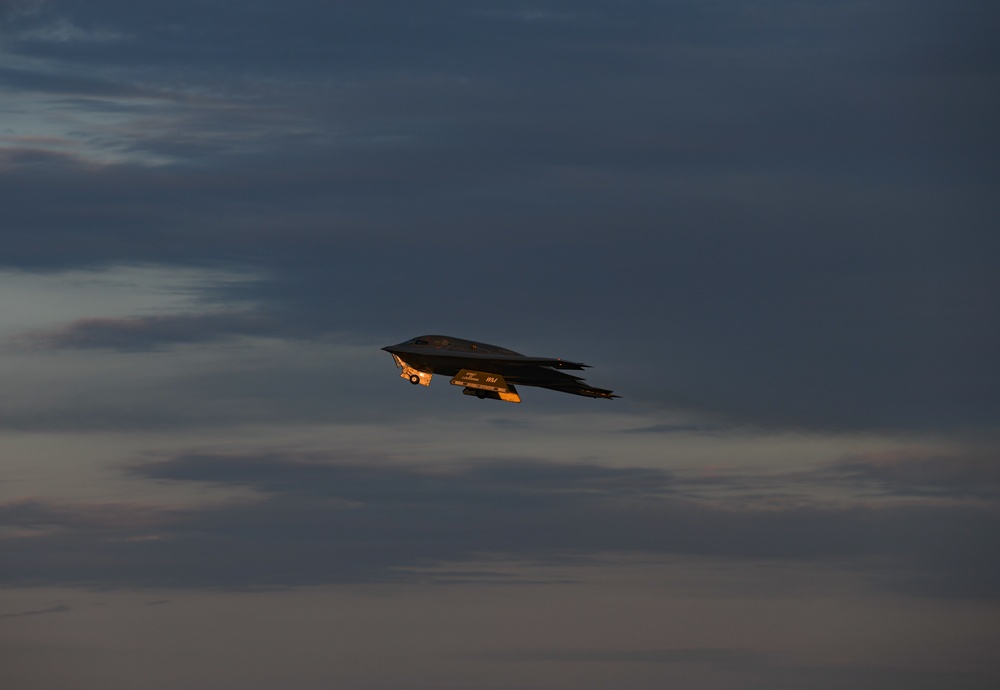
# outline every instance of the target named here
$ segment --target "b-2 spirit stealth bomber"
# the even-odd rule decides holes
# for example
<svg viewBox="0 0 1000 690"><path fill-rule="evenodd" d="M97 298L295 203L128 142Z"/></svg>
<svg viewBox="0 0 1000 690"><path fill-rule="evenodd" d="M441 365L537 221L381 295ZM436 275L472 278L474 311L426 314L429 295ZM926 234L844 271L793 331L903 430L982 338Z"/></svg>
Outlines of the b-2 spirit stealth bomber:
<svg viewBox="0 0 1000 690"><path fill-rule="evenodd" d="M381 348L391 354L401 372L400 376L415 385L428 386L434 374L451 376L450 384L463 387L463 394L518 403L521 399L515 385L534 386L587 397L611 399L617 397L612 391L591 386L580 377L564 372L584 370L589 365L558 359L526 356L508 349L484 343L438 335L428 335L417 337L399 344Z"/></svg>

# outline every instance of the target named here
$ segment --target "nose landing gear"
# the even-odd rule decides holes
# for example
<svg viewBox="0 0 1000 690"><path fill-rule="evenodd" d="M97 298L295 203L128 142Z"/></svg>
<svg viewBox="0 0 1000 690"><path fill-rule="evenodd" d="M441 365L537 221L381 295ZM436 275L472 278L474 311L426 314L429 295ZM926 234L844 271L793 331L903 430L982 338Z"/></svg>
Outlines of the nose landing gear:
<svg viewBox="0 0 1000 690"><path fill-rule="evenodd" d="M432 373L421 371L411 366L403 360L397 354L392 354L394 361L401 370L400 377L408 380L411 384L429 386L432 377Z"/></svg>

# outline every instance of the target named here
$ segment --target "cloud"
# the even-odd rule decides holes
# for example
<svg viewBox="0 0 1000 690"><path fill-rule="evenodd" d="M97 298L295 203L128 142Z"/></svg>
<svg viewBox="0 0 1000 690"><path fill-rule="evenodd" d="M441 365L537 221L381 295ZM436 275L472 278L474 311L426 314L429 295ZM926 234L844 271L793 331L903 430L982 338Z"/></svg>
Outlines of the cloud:
<svg viewBox="0 0 1000 690"><path fill-rule="evenodd" d="M51 613L63 613L71 611L72 607L64 604L60 604L46 609L9 613L0 613L0 619L11 618L25 617L43 615Z"/></svg>
<svg viewBox="0 0 1000 690"><path fill-rule="evenodd" d="M0 22L8 21L19 16L28 15L37 12L48 0L4 0L0 5Z"/></svg>
<svg viewBox="0 0 1000 690"><path fill-rule="evenodd" d="M292 494L332 494L348 500L368 503L385 501L462 503L491 494L499 497L520 495L526 498L628 495L657 494L667 489L671 482L669 474L657 470L641 468L612 468L582 463L551 465L535 461L511 460L478 462L468 467L443 465L436 468L428 468L388 465L384 463L331 463L324 453L286 457L281 454L246 455L179 455L166 460L133 466L132 472L148 478L244 485L269 493ZM467 490L476 496L462 495Z"/></svg>
<svg viewBox="0 0 1000 690"><path fill-rule="evenodd" d="M278 327L275 319L260 312L241 311L231 312L120 318L92 318L79 320L53 331L26 335L16 339L28 349L52 350L63 349L107 349L126 352L158 351L177 344L207 342L241 336L265 336L277 333L288 334Z"/></svg>
<svg viewBox="0 0 1000 690"><path fill-rule="evenodd" d="M510 650L481 655L477 658L510 663L553 662L580 664L634 664L681 667L705 667L718 672L738 673L745 687L791 688L841 688L847 686L858 688L909 687L933 689L947 682L975 688L982 679L973 673L859 664L788 663L777 655L751 649L690 648L613 650L609 649L550 649Z"/></svg>
<svg viewBox="0 0 1000 690"><path fill-rule="evenodd" d="M97 28L91 29L83 29L75 25L67 18L63 17L50 24L33 28L20 33L17 38L21 41L34 41L64 43L72 42L95 43L113 42L129 40L127 36L111 30Z"/></svg>
<svg viewBox="0 0 1000 690"><path fill-rule="evenodd" d="M993 501L1000 497L1000 455L995 447L985 446L964 452L938 453L927 450L913 449L851 456L835 462L830 468L830 472L849 481L880 487L886 494L966 498L973 497Z"/></svg>
<svg viewBox="0 0 1000 690"><path fill-rule="evenodd" d="M332 459L322 454L277 453L180 455L131 467L131 474L148 479L248 487L259 497L198 508L87 505L63 506L38 501L0 507L0 522L23 535L6 541L7 558L0 574L7 585L132 586L236 588L289 587L327 583L424 580L427 567L472 562L492 553L514 561L554 565L566 556L595 557L607 554L715 556L736 563L758 559L786 560L862 570L876 586L936 597L996 598L1000 563L990 546L1000 523L996 510L972 505L911 504L870 507L853 504L808 505L796 500L738 503L689 499L668 474L646 469L551 464L524 460L410 466L375 460Z"/></svg>
<svg viewBox="0 0 1000 690"><path fill-rule="evenodd" d="M688 648L672 649L642 649L620 650L598 649L578 649L558 650L552 649L510 650L484 655L488 659L515 663L549 661L558 661L580 663L681 664L707 665L720 670L733 670L742 672L757 671L777 665L770 655L750 649Z"/></svg>

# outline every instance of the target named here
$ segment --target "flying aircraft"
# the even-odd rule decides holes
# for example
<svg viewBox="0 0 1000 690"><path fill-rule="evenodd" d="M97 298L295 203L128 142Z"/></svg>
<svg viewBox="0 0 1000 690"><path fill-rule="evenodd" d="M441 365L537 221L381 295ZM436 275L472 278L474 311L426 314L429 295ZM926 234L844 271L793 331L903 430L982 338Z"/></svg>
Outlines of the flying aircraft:
<svg viewBox="0 0 1000 690"><path fill-rule="evenodd" d="M429 386L433 374L451 376L451 384L463 387L463 394L518 403L522 401L514 385L534 386L577 395L596 398L616 398L612 391L591 386L578 376L564 373L565 370L582 370L589 365L559 359L531 357L494 345L440 335L425 335L381 349L390 353L401 372L400 376L415 385Z"/></svg>

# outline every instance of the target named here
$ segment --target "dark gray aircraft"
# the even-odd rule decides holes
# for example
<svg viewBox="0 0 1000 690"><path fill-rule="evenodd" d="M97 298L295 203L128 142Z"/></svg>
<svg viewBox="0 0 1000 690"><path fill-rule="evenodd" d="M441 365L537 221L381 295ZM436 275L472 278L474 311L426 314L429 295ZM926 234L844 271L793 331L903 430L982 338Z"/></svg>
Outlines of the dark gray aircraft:
<svg viewBox="0 0 1000 690"><path fill-rule="evenodd" d="M399 344L381 348L391 354L396 364L401 370L400 376L409 380L412 384L428 386L434 374L451 376L451 384L463 387L463 394L518 403L520 398L514 385L535 386L577 395L596 398L616 398L612 391L590 386L580 377L563 372L567 370L582 370L589 365L559 359L528 357L504 348L483 343L437 335L419 336Z"/></svg>

